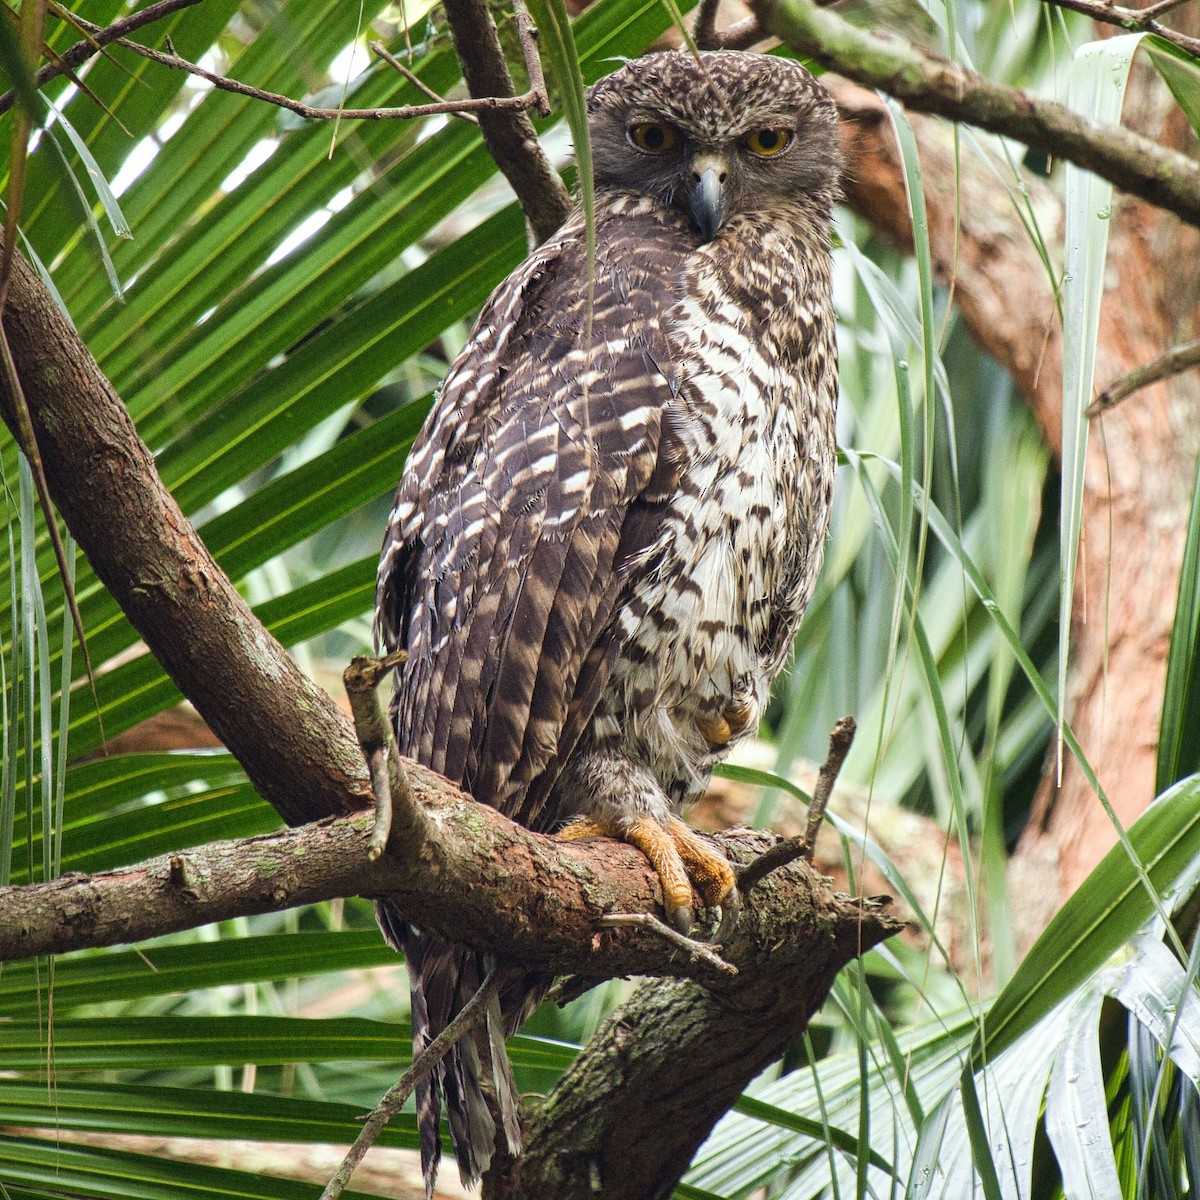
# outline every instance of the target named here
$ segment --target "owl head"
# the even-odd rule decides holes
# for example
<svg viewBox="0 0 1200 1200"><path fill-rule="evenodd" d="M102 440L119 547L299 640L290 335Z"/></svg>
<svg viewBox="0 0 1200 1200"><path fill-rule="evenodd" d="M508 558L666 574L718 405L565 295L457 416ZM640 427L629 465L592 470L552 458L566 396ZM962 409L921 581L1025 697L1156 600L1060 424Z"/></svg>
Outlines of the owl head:
<svg viewBox="0 0 1200 1200"><path fill-rule="evenodd" d="M596 187L645 193L687 215L707 242L734 213L768 208L779 200L805 200L828 211L837 195L840 166L837 113L830 95L811 73L797 63L782 58L723 50L696 56L685 50L653 54L630 62L592 87L587 97Z"/></svg>

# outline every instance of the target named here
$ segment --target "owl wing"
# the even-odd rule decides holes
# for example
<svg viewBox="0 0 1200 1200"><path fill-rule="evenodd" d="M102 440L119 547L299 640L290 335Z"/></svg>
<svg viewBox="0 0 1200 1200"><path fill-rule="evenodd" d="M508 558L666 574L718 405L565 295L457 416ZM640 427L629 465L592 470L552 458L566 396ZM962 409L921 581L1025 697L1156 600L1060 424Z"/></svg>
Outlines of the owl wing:
<svg viewBox="0 0 1200 1200"><path fill-rule="evenodd" d="M625 567L651 547L680 472L667 415L677 392L663 320L688 247L684 238L663 238L660 217L627 213L598 227L594 285L590 292L581 223L575 221L539 250L492 295L465 350L452 365L428 422L409 457L386 535L377 588L377 630L388 648L408 649L393 706L400 748L485 801L529 825L548 826L555 814L542 812L557 770L589 720L619 646L614 612L627 581Z"/></svg>

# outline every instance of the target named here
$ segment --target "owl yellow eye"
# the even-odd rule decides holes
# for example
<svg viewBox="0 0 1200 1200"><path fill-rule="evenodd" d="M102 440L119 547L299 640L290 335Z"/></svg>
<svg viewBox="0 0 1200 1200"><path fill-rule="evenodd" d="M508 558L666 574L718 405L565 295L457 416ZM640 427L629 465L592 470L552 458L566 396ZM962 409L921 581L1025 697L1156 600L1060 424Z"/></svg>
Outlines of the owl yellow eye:
<svg viewBox="0 0 1200 1200"><path fill-rule="evenodd" d="M678 144L678 135L675 130L668 126L656 123L641 123L630 126L628 130L628 139L638 149L649 154L663 154L673 149Z"/></svg>
<svg viewBox="0 0 1200 1200"><path fill-rule="evenodd" d="M784 128L766 128L752 132L743 139L743 144L753 153L762 157L772 157L780 154L790 146L794 136L791 130Z"/></svg>

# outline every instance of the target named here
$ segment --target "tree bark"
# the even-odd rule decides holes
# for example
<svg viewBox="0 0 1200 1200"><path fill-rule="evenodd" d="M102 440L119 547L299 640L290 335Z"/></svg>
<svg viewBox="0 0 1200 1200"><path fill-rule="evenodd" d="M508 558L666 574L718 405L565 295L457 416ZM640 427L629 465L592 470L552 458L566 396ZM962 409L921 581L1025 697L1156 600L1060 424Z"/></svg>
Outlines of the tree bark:
<svg viewBox="0 0 1200 1200"><path fill-rule="evenodd" d="M256 618L210 554L160 480L151 453L138 436L128 412L68 320L24 258L17 253L3 321L54 501L92 566L175 683L244 768L252 784L290 825L353 811L370 795L361 753L349 723L322 689L305 677ZM0 416L13 429L14 400L0 378Z"/></svg>
<svg viewBox="0 0 1200 1200"><path fill-rule="evenodd" d="M533 832L469 798L432 772L410 763L413 794L428 819L429 835L420 846L397 848L373 862L368 860L369 813L241 840L215 843L93 876L71 875L33 885L0 888L0 962L138 941L238 916L278 910L345 896L385 896L407 917L434 935L473 947L545 975L574 975L597 981L629 975L660 975L691 980L717 991L814 990L823 976L816 968L834 955L841 965L902 926L875 904L864 907L833 895L830 884L803 860L790 863L753 890L753 900L721 957L707 945L687 954L652 928L603 929L600 920L614 912L650 912L658 901L658 881L643 854L611 839L565 843ZM720 836L723 847L737 861L750 861L775 839L742 830Z"/></svg>
<svg viewBox="0 0 1200 1200"><path fill-rule="evenodd" d="M496 1196L511 1200L588 1200L600 1194L607 1200L657 1200L667 1197L717 1120L730 1108L748 1082L784 1053L822 1004L842 962L861 953L879 938L871 904L842 898L840 918L797 895L783 899L792 885L773 874L761 886L786 907L796 924L791 931L773 930L756 904L749 922L769 957L709 990L685 980L647 983L605 1022L533 1119L528 1149L516 1165L515 1177ZM748 924L743 913L738 940Z"/></svg>

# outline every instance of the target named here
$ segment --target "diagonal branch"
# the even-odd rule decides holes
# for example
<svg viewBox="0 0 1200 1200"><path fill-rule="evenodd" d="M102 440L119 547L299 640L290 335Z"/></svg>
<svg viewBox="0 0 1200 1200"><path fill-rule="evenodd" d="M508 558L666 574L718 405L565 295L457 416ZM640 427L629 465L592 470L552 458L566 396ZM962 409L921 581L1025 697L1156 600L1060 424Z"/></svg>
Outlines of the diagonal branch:
<svg viewBox="0 0 1200 1200"><path fill-rule="evenodd" d="M99 26L76 16L76 23L90 34L37 74L38 86L87 60L107 45L115 43L158 64L202 77L216 88L275 105L310 120L392 120L446 114L472 117L478 121L487 148L514 190L539 243L557 231L572 207L569 193L543 151L526 110L532 108L545 117L549 112L546 86L536 48L537 31L520 1L515 4L516 26L529 80L529 90L516 95L490 11L483 0L449 0L445 8L471 98L454 100L434 99L430 104L369 109L323 108L250 86L207 70L172 52L156 50L127 39L127 34L200 0L163 0L110 26ZM12 106L13 92L0 96L0 114Z"/></svg>
<svg viewBox="0 0 1200 1200"><path fill-rule="evenodd" d="M484 96L453 100L437 99L427 104L369 108L324 107L310 105L287 96L255 87L211 71L187 60L172 51L160 51L121 37L116 44L148 60L169 68L186 72L207 81L216 89L274 105L309 120L405 120L445 114L463 114L489 110L522 110L532 107L540 108L546 104L545 92L534 89L521 95ZM80 22L98 33L102 32L101 27Z"/></svg>
<svg viewBox="0 0 1200 1200"><path fill-rule="evenodd" d="M1143 32L1152 33L1170 42L1193 55L1200 55L1200 40L1163 25L1155 18L1170 7L1177 7L1182 0L1167 0L1167 5L1152 5L1145 9L1134 9L1095 0L1043 0L1047 4L1081 13L1099 22L1110 24L1131 32Z"/></svg>
<svg viewBox="0 0 1200 1200"><path fill-rule="evenodd" d="M108 45L148 25L201 2L201 0L158 0L158 1L105 27L94 26L75 15L74 24L90 30L90 36L72 45L52 62L41 68L34 77L34 87L40 88L52 79L68 72L81 65ZM15 92L11 90L0 95L0 114L7 112L15 102Z"/></svg>
<svg viewBox="0 0 1200 1200"><path fill-rule="evenodd" d="M1157 382L1200 366L1200 338L1167 350L1160 356L1136 368L1124 377L1109 385L1086 409L1086 415L1091 418L1104 414L1132 394Z"/></svg>
<svg viewBox="0 0 1200 1200"><path fill-rule="evenodd" d="M855 27L834 12L817 6L810 0L755 0L754 9L761 22L794 50L864 86L876 88L904 102L911 110L935 114L1012 138L1094 172L1121 188L1200 227L1200 168L1188 157L1121 127L1097 124L1060 105L993 82L959 65L927 53L902 40Z"/></svg>
<svg viewBox="0 0 1200 1200"><path fill-rule="evenodd" d="M23 386L53 500L95 570L179 688L244 767L252 784L290 824L346 813L366 802L369 790L361 752L348 722L321 688L305 677L260 623L213 558L158 477L153 457L137 434L129 414L70 323L26 261L17 254L3 320L16 370ZM0 376L0 414L11 429L17 420L14 399Z"/></svg>
<svg viewBox="0 0 1200 1200"><path fill-rule="evenodd" d="M362 1129L343 1161L324 1189L319 1200L339 1200L355 1171L388 1123L400 1112L412 1091L433 1071L452 1046L486 1019L488 1006L497 994L498 968L493 967L475 994L431 1042L422 1049L400 1080L391 1087L365 1121Z"/></svg>

